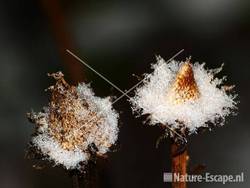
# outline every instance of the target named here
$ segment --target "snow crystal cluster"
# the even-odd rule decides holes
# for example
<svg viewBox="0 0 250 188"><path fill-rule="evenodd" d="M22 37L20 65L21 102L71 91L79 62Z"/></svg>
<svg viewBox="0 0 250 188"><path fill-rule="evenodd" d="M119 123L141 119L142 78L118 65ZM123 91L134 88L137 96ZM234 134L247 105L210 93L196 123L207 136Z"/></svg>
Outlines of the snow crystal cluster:
<svg viewBox="0 0 250 188"><path fill-rule="evenodd" d="M226 116L228 116L236 106L237 102L235 102L236 95L227 92L222 85L226 77L219 79L214 76L221 71L222 67L217 69L209 70L204 68L205 64L201 64L197 63L193 64L189 63L193 71L193 76L197 86L199 94L198 98L194 100L190 100L179 104L174 103L169 96L179 70L187 62L178 62L173 60L167 64L162 58L158 57L157 59L157 63L152 65L153 73L151 74L145 74L146 78L142 86L137 88L135 96L131 101L133 106L133 110L141 115L149 115L150 123L152 125L158 124L170 126L172 129L177 130L184 126L189 134L195 133L200 127L207 127L209 122L215 125L223 125ZM218 120L220 120L220 124L218 124Z"/></svg>
<svg viewBox="0 0 250 188"><path fill-rule="evenodd" d="M63 78L63 74L60 72L50 75L57 80L56 84L49 88L52 94L49 105L41 112L28 114L30 121L36 124L36 131L32 139L31 144L47 159L54 162L57 165L62 165L67 169L79 169L82 165L87 163L90 158L94 155L101 156L110 151L110 147L116 143L118 135L118 113L112 108L112 104L110 98L100 98L95 96L89 85L82 83L77 86L78 87L68 85Z"/></svg>

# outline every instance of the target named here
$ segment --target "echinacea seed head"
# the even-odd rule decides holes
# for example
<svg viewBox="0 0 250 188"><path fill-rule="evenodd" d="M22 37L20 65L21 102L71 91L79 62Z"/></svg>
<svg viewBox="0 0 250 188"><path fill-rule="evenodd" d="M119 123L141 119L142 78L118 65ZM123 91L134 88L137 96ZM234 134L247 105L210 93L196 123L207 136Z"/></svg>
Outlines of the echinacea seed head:
<svg viewBox="0 0 250 188"><path fill-rule="evenodd" d="M187 101L193 101L199 98L200 93L199 92L198 87L195 80L193 71L192 66L190 62L190 59L187 59L186 62L183 63L179 70L168 94L168 98L175 104L182 104L186 102Z"/></svg>
<svg viewBox="0 0 250 188"><path fill-rule="evenodd" d="M189 59L183 62L179 62L174 60L167 62L158 56L157 63L152 65L153 71L151 74L146 74L146 80L143 85L137 88L134 98L131 102L133 106L133 111L138 113L140 115L149 115L150 125L167 125L179 133L184 136L195 133L202 128L207 128L211 126L219 126L224 125L226 117L236 110L238 101L236 99L237 95L232 92L233 86L225 86L224 79L217 78L216 74L222 70L221 68L215 69L205 69L205 63L201 64L197 62L191 64ZM178 137L167 129L166 129L170 136L171 137Z"/></svg>

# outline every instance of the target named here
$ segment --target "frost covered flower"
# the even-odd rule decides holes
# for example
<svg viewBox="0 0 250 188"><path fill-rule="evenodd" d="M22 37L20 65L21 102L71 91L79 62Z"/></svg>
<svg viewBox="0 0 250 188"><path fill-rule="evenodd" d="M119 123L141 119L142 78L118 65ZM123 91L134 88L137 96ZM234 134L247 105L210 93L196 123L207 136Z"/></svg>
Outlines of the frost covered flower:
<svg viewBox="0 0 250 188"><path fill-rule="evenodd" d="M42 112L36 113L28 113L28 117L30 121L36 124L36 131L31 141L31 145L36 148L36 150L46 158L58 165L62 165L67 169L78 169L82 166L79 164L86 164L92 155L97 155L102 156L111 149L109 148L117 142L118 132L118 114L113 110L110 98L103 98L96 97L88 85L81 83L77 87L68 85L63 77L64 75L60 72L49 75L56 79L56 84L48 88L51 92L51 99L48 106L44 108Z"/></svg>
<svg viewBox="0 0 250 188"><path fill-rule="evenodd" d="M223 125L226 116L230 115L236 107L237 102L235 101L236 95L230 94L229 90L233 88L222 86L225 78L219 79L214 76L221 71L222 67L216 69L208 70L204 68L205 64L198 64L200 63L191 64L189 58L184 62L173 61L166 63L162 58L158 57L157 59L157 63L151 66L154 70L152 74L146 74L146 78L143 85L141 87L137 88L135 96L131 101L133 106L133 110L141 115L149 115L150 123L152 125L159 124L171 127L172 130L179 133L184 136L194 133L202 127L208 127L209 124L216 125ZM171 131L170 136L174 137Z"/></svg>

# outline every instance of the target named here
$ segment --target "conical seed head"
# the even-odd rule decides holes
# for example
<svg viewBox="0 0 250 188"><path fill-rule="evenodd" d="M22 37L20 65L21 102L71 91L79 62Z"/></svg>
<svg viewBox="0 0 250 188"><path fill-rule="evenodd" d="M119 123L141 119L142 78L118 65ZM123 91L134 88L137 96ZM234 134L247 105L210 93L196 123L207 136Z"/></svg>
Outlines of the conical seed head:
<svg viewBox="0 0 250 188"><path fill-rule="evenodd" d="M199 98L199 91L195 80L193 71L192 66L190 63L190 62L189 58L180 68L177 74L170 91L168 95L169 99L175 104L181 104L187 101L195 100Z"/></svg>

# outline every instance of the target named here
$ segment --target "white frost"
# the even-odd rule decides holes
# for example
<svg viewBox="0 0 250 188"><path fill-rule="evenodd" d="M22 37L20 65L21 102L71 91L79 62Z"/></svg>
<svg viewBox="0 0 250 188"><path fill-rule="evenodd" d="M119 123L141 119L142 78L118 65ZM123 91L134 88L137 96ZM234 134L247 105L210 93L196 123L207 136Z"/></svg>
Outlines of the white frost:
<svg viewBox="0 0 250 188"><path fill-rule="evenodd" d="M64 150L56 140L51 138L48 134L44 133L32 138L32 141L41 151L44 155L47 155L49 159L54 161L56 165L60 164L64 166L67 169L73 169L77 168L79 163L82 162L86 161L89 159L89 155L77 149L73 151L70 151Z"/></svg>
<svg viewBox="0 0 250 188"><path fill-rule="evenodd" d="M119 116L117 112L113 109L112 104L112 103L109 97L106 98L102 98L94 96L93 92L89 86L89 85L82 83L78 86L78 93L81 98L86 100L89 105L89 109L99 114L103 117L105 121L100 125L98 131L93 134L90 134L88 140L96 144L100 154L104 154L109 151L109 145L113 145L117 141L119 129L118 128L118 118ZM99 143L100 142L99 137L105 138L107 141L108 145Z"/></svg>

